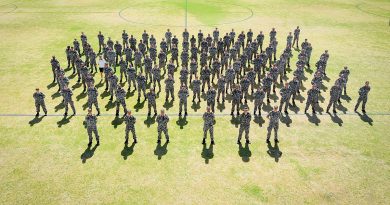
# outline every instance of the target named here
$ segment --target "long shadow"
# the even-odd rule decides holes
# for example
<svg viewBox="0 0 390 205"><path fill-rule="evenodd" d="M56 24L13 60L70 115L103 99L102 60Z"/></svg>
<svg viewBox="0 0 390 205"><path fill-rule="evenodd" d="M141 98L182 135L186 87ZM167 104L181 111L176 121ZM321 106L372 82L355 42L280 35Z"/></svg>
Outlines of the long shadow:
<svg viewBox="0 0 390 205"><path fill-rule="evenodd" d="M134 108L136 112L137 112L144 107L145 102L145 98L142 102L136 102L138 103L134 105Z"/></svg>
<svg viewBox="0 0 390 205"><path fill-rule="evenodd" d="M297 94L299 95L296 95L296 100L298 100L302 103L306 100L305 97L304 98L301 94Z"/></svg>
<svg viewBox="0 0 390 205"><path fill-rule="evenodd" d="M212 159L214 157L213 148L213 144L210 144L209 148L208 149L206 144L207 143L203 144L203 147L201 155L203 159L204 157L205 161L205 164L208 164L210 159Z"/></svg>
<svg viewBox="0 0 390 205"><path fill-rule="evenodd" d="M120 125L123 123L123 118L119 118L117 115L111 123L114 127L115 129Z"/></svg>
<svg viewBox="0 0 390 205"><path fill-rule="evenodd" d="M64 125L68 124L70 121L70 119L74 116L72 115L68 117L66 116L64 116L61 120L57 122L57 124L59 128L63 126Z"/></svg>
<svg viewBox="0 0 390 205"><path fill-rule="evenodd" d="M345 113L349 110L340 103L338 103L337 108L339 110L345 114L347 114Z"/></svg>
<svg viewBox="0 0 390 205"><path fill-rule="evenodd" d="M324 76L323 79L324 80L328 82L330 81L330 78L328 76Z"/></svg>
<svg viewBox="0 0 390 205"><path fill-rule="evenodd" d="M223 102L221 103L217 102L217 108L221 113L225 108L225 103Z"/></svg>
<svg viewBox="0 0 390 205"><path fill-rule="evenodd" d="M103 87L104 83L104 81L103 80L99 81L98 85L97 83L95 87L98 89L98 88Z"/></svg>
<svg viewBox="0 0 390 205"><path fill-rule="evenodd" d="M116 105L115 101L107 101L109 102L105 105L106 111L108 111L114 108Z"/></svg>
<svg viewBox="0 0 390 205"><path fill-rule="evenodd" d="M130 97L133 97L134 95L136 90L135 89L131 90L133 91L127 92L126 97L126 99Z"/></svg>
<svg viewBox="0 0 390 205"><path fill-rule="evenodd" d="M276 94L277 93L271 93L270 95L270 99L274 101L275 102L277 102L279 98Z"/></svg>
<svg viewBox="0 0 390 205"><path fill-rule="evenodd" d="M265 121L262 116L256 115L254 117L254 121L257 125L258 123L261 128L262 126L265 122Z"/></svg>
<svg viewBox="0 0 390 205"><path fill-rule="evenodd" d="M82 105L83 110L86 110L88 107L88 102L86 102L86 103Z"/></svg>
<svg viewBox="0 0 390 205"><path fill-rule="evenodd" d="M288 114L286 115L281 114L280 119L280 120L284 125L285 123L287 127L291 127L290 126L292 122L292 121Z"/></svg>
<svg viewBox="0 0 390 205"><path fill-rule="evenodd" d="M98 146L96 144L91 150L91 146L88 146L86 150L82 153L80 157L82 161L82 163L86 163L87 160L93 157L94 153Z"/></svg>
<svg viewBox="0 0 390 205"><path fill-rule="evenodd" d="M102 92L100 96L101 96L102 100L103 99L107 97L110 96L110 92L108 90L103 92Z"/></svg>
<svg viewBox="0 0 390 205"><path fill-rule="evenodd" d="M250 156L251 158L252 153L249 147L249 144L245 143L245 147L244 148L240 142L239 144L239 148L238 153L240 157L241 157L243 162L249 162L250 160Z"/></svg>
<svg viewBox="0 0 390 205"><path fill-rule="evenodd" d="M53 99L57 98L61 96L61 93L59 92L57 92L51 95L52 99Z"/></svg>
<svg viewBox="0 0 390 205"><path fill-rule="evenodd" d="M200 103L201 102L196 101L192 103L191 107L195 112L201 108Z"/></svg>
<svg viewBox="0 0 390 205"><path fill-rule="evenodd" d="M343 120L341 118L340 119L336 113L333 114L333 115L330 113L328 113L331 118L332 121L337 124L341 127L343 122Z"/></svg>
<svg viewBox="0 0 390 205"><path fill-rule="evenodd" d="M341 95L340 98L347 101L349 103L351 100L351 98L347 95Z"/></svg>
<svg viewBox="0 0 390 205"><path fill-rule="evenodd" d="M301 109L297 106L292 106L290 103L289 110L290 110L294 112L296 115L300 110Z"/></svg>
<svg viewBox="0 0 390 205"><path fill-rule="evenodd" d="M123 156L123 159L126 160L127 160L128 157L133 154L135 145L134 141L130 147L126 144L125 145L122 151L121 152L121 156Z"/></svg>
<svg viewBox="0 0 390 205"><path fill-rule="evenodd" d="M57 83L53 82L47 85L47 89L49 90L54 87L55 87Z"/></svg>
<svg viewBox="0 0 390 205"><path fill-rule="evenodd" d="M38 116L40 117L35 117L31 120L29 121L29 125L31 126L35 126L34 125L41 122L44 117L45 116Z"/></svg>
<svg viewBox="0 0 390 205"><path fill-rule="evenodd" d="M75 78L77 75L77 73L73 73L75 74L72 74L68 77L70 80Z"/></svg>
<svg viewBox="0 0 390 205"><path fill-rule="evenodd" d="M72 86L72 90L74 90L81 87L82 85L82 83L77 83Z"/></svg>
<svg viewBox="0 0 390 205"><path fill-rule="evenodd" d="M168 143L166 141L165 143L162 147L161 144L162 143L157 143L157 145L154 151L154 153L158 158L158 160L161 160L162 158L162 156L166 155L168 151L167 148Z"/></svg>
<svg viewBox="0 0 390 205"><path fill-rule="evenodd" d="M316 106L316 110L319 114L323 115L321 114L325 111L324 110L318 103Z"/></svg>
<svg viewBox="0 0 390 205"><path fill-rule="evenodd" d="M268 112L272 111L273 108L272 107L270 103L264 103L262 107L262 110L266 112Z"/></svg>
<svg viewBox="0 0 390 205"><path fill-rule="evenodd" d="M162 106L167 110L168 110L173 107L173 102L175 101L171 100L169 101L165 101L164 105Z"/></svg>
<svg viewBox="0 0 390 205"><path fill-rule="evenodd" d="M322 104L325 100L325 98L320 94L319 94L318 99Z"/></svg>
<svg viewBox="0 0 390 205"><path fill-rule="evenodd" d="M316 114L311 114L313 115L306 114L307 117L309 122L310 122L316 125L317 127L321 121L320 120L317 116Z"/></svg>
<svg viewBox="0 0 390 205"><path fill-rule="evenodd" d="M275 162L278 162L282 155L282 153L279 148L278 145L278 143L275 143L275 145L273 148L270 142L268 142L267 145L268 149L267 154L271 157L275 159Z"/></svg>
<svg viewBox="0 0 390 205"><path fill-rule="evenodd" d="M180 128L181 129L185 128L183 127L185 126L189 123L188 122L185 115L184 117L180 116L179 116L179 118L176 122L176 123Z"/></svg>
<svg viewBox="0 0 390 205"><path fill-rule="evenodd" d="M230 119L231 124L232 124L237 128L239 126L240 122L240 117L238 116L232 116L231 121Z"/></svg>
<svg viewBox="0 0 390 205"><path fill-rule="evenodd" d="M61 102L61 103L55 106L55 112L59 112L58 111L65 108L65 106L63 102Z"/></svg>
<svg viewBox="0 0 390 205"><path fill-rule="evenodd" d="M366 122L371 126L373 126L373 122L372 118L371 118L366 114L365 113L361 114L361 113L357 111L355 112L359 115L360 119L364 122Z"/></svg>
<svg viewBox="0 0 390 205"><path fill-rule="evenodd" d="M79 94L76 98L77 101L79 101L87 96L87 92L83 92Z"/></svg>
<svg viewBox="0 0 390 205"><path fill-rule="evenodd" d="M155 124L156 116L155 114L153 117L148 116L147 118L144 122L145 126L146 124L148 128L153 124Z"/></svg>

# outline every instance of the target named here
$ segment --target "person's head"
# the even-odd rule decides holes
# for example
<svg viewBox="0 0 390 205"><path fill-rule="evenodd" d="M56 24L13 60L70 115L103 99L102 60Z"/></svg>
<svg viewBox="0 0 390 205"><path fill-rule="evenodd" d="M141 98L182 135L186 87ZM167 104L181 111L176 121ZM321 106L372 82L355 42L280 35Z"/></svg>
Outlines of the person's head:
<svg viewBox="0 0 390 205"><path fill-rule="evenodd" d="M127 110L127 115L130 116L131 114L131 110Z"/></svg>
<svg viewBox="0 0 390 205"><path fill-rule="evenodd" d="M297 26L297 29L299 29L299 26Z"/></svg>
<svg viewBox="0 0 390 205"><path fill-rule="evenodd" d="M171 29L167 29L168 33L170 30Z"/></svg>
<svg viewBox="0 0 390 205"><path fill-rule="evenodd" d="M278 109L278 106L274 106L273 109L275 111L279 110Z"/></svg>
<svg viewBox="0 0 390 205"><path fill-rule="evenodd" d="M345 65L344 70L347 70L349 68L346 66Z"/></svg>
<svg viewBox="0 0 390 205"><path fill-rule="evenodd" d="M154 93L154 89L152 88L150 88L150 92L153 93Z"/></svg>
<svg viewBox="0 0 390 205"><path fill-rule="evenodd" d="M90 89L91 88L95 87L94 86L93 83L89 84Z"/></svg>
<svg viewBox="0 0 390 205"><path fill-rule="evenodd" d="M35 92L39 92L39 88L34 89L37 91Z"/></svg>
<svg viewBox="0 0 390 205"><path fill-rule="evenodd" d="M285 83L285 88L288 88L289 84L287 83Z"/></svg>
<svg viewBox="0 0 390 205"><path fill-rule="evenodd" d="M313 89L316 89L317 87L314 83L312 86Z"/></svg>
<svg viewBox="0 0 390 205"><path fill-rule="evenodd" d="M146 30L144 30L144 33L146 33Z"/></svg>
<svg viewBox="0 0 390 205"><path fill-rule="evenodd" d="M108 67L108 63L104 63L106 64L103 66Z"/></svg>
<svg viewBox="0 0 390 205"><path fill-rule="evenodd" d="M325 50L325 53L328 53L328 50Z"/></svg>
<svg viewBox="0 0 390 205"><path fill-rule="evenodd" d="M264 33L262 32L264 31L260 31L260 34Z"/></svg>
<svg viewBox="0 0 390 205"><path fill-rule="evenodd" d="M92 109L88 109L88 114L92 114Z"/></svg>
<svg viewBox="0 0 390 205"><path fill-rule="evenodd" d="M293 32L289 32L289 35L293 34L291 33Z"/></svg>
<svg viewBox="0 0 390 205"><path fill-rule="evenodd" d="M101 34L101 31L99 31L99 34Z"/></svg>
<svg viewBox="0 0 390 205"><path fill-rule="evenodd" d="M168 76L169 79L172 79L172 75L170 73Z"/></svg>
<svg viewBox="0 0 390 205"><path fill-rule="evenodd" d="M247 108L249 107L245 107L243 110L245 114L247 114L249 109Z"/></svg>
<svg viewBox="0 0 390 205"><path fill-rule="evenodd" d="M160 114L163 115L165 114L165 110L163 109L161 109Z"/></svg>
<svg viewBox="0 0 390 205"><path fill-rule="evenodd" d="M369 86L369 81L366 81L365 84L365 86Z"/></svg>
<svg viewBox="0 0 390 205"><path fill-rule="evenodd" d="M53 59L57 58L53 55L52 58Z"/></svg>
<svg viewBox="0 0 390 205"><path fill-rule="evenodd" d="M208 111L206 112L210 112L211 110L210 106L207 106L206 110Z"/></svg>

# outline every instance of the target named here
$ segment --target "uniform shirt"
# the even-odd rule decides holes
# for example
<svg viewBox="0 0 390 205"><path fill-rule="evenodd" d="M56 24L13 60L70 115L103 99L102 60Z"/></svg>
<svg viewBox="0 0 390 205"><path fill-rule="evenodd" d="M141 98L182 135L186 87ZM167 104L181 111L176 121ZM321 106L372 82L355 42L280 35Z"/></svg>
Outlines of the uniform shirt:
<svg viewBox="0 0 390 205"><path fill-rule="evenodd" d="M359 96L362 98L367 98L367 96L370 90L370 86L364 86L360 88L359 91Z"/></svg>
<svg viewBox="0 0 390 205"><path fill-rule="evenodd" d="M204 124L204 128L208 128L213 127L214 121L215 118L214 113L210 112L205 112L203 115Z"/></svg>
<svg viewBox="0 0 390 205"><path fill-rule="evenodd" d="M114 74L112 74L109 78L110 86L114 88L117 87L118 79L118 77Z"/></svg>
<svg viewBox="0 0 390 205"><path fill-rule="evenodd" d="M148 102L149 105L153 105L156 104L156 93L152 92L148 92L146 98L147 96Z"/></svg>
<svg viewBox="0 0 390 205"><path fill-rule="evenodd" d="M167 89L173 89L174 88L174 84L175 82L173 78L168 78L165 80L166 88Z"/></svg>
<svg viewBox="0 0 390 205"><path fill-rule="evenodd" d="M65 102L67 102L72 101L72 97L73 93L69 88L67 89L63 89L61 92L61 93L63 97Z"/></svg>
<svg viewBox="0 0 390 205"><path fill-rule="evenodd" d="M216 95L216 91L213 89L209 89L211 90L208 90L206 94L206 98L207 102L214 102L215 100Z"/></svg>
<svg viewBox="0 0 390 205"><path fill-rule="evenodd" d="M248 82L254 83L255 81L256 75L255 71L252 70L247 73L247 79L250 81Z"/></svg>
<svg viewBox="0 0 390 205"><path fill-rule="evenodd" d="M153 79L154 80L155 80L159 81L161 78L161 69L160 69L157 67L156 67L152 69Z"/></svg>
<svg viewBox="0 0 390 205"><path fill-rule="evenodd" d="M267 118L268 116L270 120L270 124L276 125L279 124L280 114L280 112L278 111L272 111L268 113Z"/></svg>
<svg viewBox="0 0 390 205"><path fill-rule="evenodd" d="M126 126L127 129L133 128L135 127L136 119L133 115L127 115L127 113L124 117L124 119Z"/></svg>
<svg viewBox="0 0 390 205"><path fill-rule="evenodd" d="M248 111L245 115L245 113L242 113L240 116L240 125L245 127L249 127L250 126L251 116L251 115Z"/></svg>
<svg viewBox="0 0 390 205"><path fill-rule="evenodd" d="M336 101L338 100L342 92L341 87L336 85L335 85L331 87L330 92L330 100L335 102Z"/></svg>
<svg viewBox="0 0 390 205"><path fill-rule="evenodd" d="M211 73L210 69L206 67L207 68L202 69L200 73L201 79L204 80L209 80L210 78Z"/></svg>
<svg viewBox="0 0 390 205"><path fill-rule="evenodd" d="M217 84L218 90L221 90L223 92L224 91L226 82L225 78L222 78L222 77L218 79Z"/></svg>
<svg viewBox="0 0 390 205"><path fill-rule="evenodd" d="M200 91L201 81L198 79L196 79L192 81L193 91L195 92L199 92Z"/></svg>
<svg viewBox="0 0 390 205"><path fill-rule="evenodd" d="M88 95L88 100L91 101L96 101L98 96L98 90L94 87L89 87L87 91Z"/></svg>
<svg viewBox="0 0 390 205"><path fill-rule="evenodd" d="M289 99L290 93L290 92L289 88L284 87L280 89L281 100L285 102Z"/></svg>
<svg viewBox="0 0 390 205"><path fill-rule="evenodd" d="M97 121L97 117L95 115L89 114L85 117L85 121L88 128L91 128L96 127Z"/></svg>
<svg viewBox="0 0 390 205"><path fill-rule="evenodd" d="M294 79L290 81L289 84L289 88L291 91L291 93L296 93L294 92L298 91L299 87L299 81L298 79Z"/></svg>
<svg viewBox="0 0 390 205"><path fill-rule="evenodd" d="M239 102L241 99L241 94L242 94L241 90L240 90L236 88L232 91L232 98L233 102Z"/></svg>
<svg viewBox="0 0 390 205"><path fill-rule="evenodd" d="M247 91L249 87L250 83L250 82L247 78L243 78L240 82L242 91Z"/></svg>
<svg viewBox="0 0 390 205"><path fill-rule="evenodd" d="M265 92L263 90L259 89L257 90L256 90L254 94L255 104L259 104L261 101L262 103L265 97Z"/></svg>
<svg viewBox="0 0 390 205"><path fill-rule="evenodd" d="M169 122L169 118L166 114L162 115L161 114L157 116L156 120L158 124L158 127L161 128L167 128L167 123Z"/></svg>
<svg viewBox="0 0 390 205"><path fill-rule="evenodd" d="M123 88L119 87L116 92L116 97L118 101L124 101L126 96L126 92Z"/></svg>
<svg viewBox="0 0 390 205"><path fill-rule="evenodd" d="M307 95L308 96L307 99L310 103L311 102L317 103L318 101L318 97L319 91L318 89L310 88L312 89L308 90Z"/></svg>
<svg viewBox="0 0 390 205"><path fill-rule="evenodd" d="M298 37L300 33L300 29L298 28L294 30L294 36L297 37Z"/></svg>
<svg viewBox="0 0 390 205"><path fill-rule="evenodd" d="M189 71L188 73L188 70L183 68L183 69L180 70L180 80L184 81L185 80L187 79Z"/></svg>
<svg viewBox="0 0 390 205"><path fill-rule="evenodd" d="M185 88L181 88L178 93L178 94L180 101L180 102L184 102L187 101L188 95L189 97L188 90Z"/></svg>
<svg viewBox="0 0 390 205"><path fill-rule="evenodd" d="M197 70L198 66L197 62L191 62L190 65L190 69L191 73L197 73Z"/></svg>
<svg viewBox="0 0 390 205"><path fill-rule="evenodd" d="M127 73L127 77L132 80L135 79L136 79L136 71L133 67L129 66L131 67L128 67L126 71Z"/></svg>
<svg viewBox="0 0 390 205"><path fill-rule="evenodd" d="M271 87L273 80L271 76L268 75L264 78L263 79L262 83L264 87L268 89L271 88Z"/></svg>
<svg viewBox="0 0 390 205"><path fill-rule="evenodd" d="M264 34L260 33L262 34L258 34L256 39L258 39L256 40L260 43L258 44L262 44L264 39Z"/></svg>
<svg viewBox="0 0 390 205"><path fill-rule="evenodd" d="M226 76L226 80L229 81L233 81L235 77L235 73L234 69L230 68L229 67L226 71L225 76Z"/></svg>
<svg viewBox="0 0 390 205"><path fill-rule="evenodd" d="M35 92L33 95L33 97L36 103L40 103L44 102L45 95L41 92Z"/></svg>
<svg viewBox="0 0 390 205"><path fill-rule="evenodd" d="M145 76L142 75L138 75L137 78L136 78L139 89L144 89L142 90L146 89L146 80Z"/></svg>

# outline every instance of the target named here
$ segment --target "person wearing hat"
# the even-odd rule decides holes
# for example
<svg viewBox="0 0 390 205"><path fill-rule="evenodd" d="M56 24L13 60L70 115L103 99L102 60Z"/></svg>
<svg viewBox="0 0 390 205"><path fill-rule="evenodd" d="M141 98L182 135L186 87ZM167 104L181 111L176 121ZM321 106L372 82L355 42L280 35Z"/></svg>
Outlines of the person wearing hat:
<svg viewBox="0 0 390 205"><path fill-rule="evenodd" d="M47 110L45 105L45 101L44 100L45 96L41 91L40 93L39 88L36 88L36 92L33 95L33 97L35 101L36 113L36 117L40 116L39 115L40 109L41 106L45 114L44 116L48 115L47 114Z"/></svg>

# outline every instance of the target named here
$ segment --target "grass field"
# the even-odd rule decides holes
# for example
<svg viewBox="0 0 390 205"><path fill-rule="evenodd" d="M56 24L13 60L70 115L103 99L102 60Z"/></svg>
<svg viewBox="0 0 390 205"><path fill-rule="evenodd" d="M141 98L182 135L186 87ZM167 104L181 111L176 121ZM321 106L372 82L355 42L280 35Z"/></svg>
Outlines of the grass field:
<svg viewBox="0 0 390 205"><path fill-rule="evenodd" d="M327 0L323 1L313 0L278 1L230 0L220 1L188 0L188 24L190 33L195 34L200 29L209 34L217 26L223 34L233 28L237 31L252 29L256 34L261 30L268 35L272 27L277 28L279 45L284 47L287 34L299 25L301 29L301 39L308 38L313 46L312 65L325 49L329 50L328 74L330 81L324 83L329 89L343 66L347 64L351 71L347 89L350 100L343 103L345 113L340 111L338 117L331 117L324 113L315 118L303 115L304 101L297 103L300 109L297 114L291 114L289 119L283 118L279 134L281 142L276 148L273 142L270 148L265 142L267 121L265 117L252 121L250 137L253 143L246 147L240 147L235 143L238 132L236 120L230 118L230 101L218 107L215 129L216 145L203 147L201 143L203 122L200 116L205 110L205 102L189 109L190 116L185 119L178 119L178 101L167 111L171 118L169 125L172 144L156 146L157 130L155 121L146 118L147 104L136 104L136 95L127 97L127 103L137 117L138 144L124 147L124 122L114 118L115 110L104 95L99 101L103 115L99 119L98 127L101 137L101 147L88 149L87 132L82 123L86 111L83 107L87 100L75 79L71 79L78 116L63 119L62 97L56 94L57 88L51 86L52 76L49 61L52 55L57 55L62 65L66 64L64 48L84 30L96 51L98 31L120 41L123 28L139 39L144 29L156 36L159 42L168 27L181 38L184 22L184 1L146 1L58 0L26 1L0 0L0 94L0 204L285 204L390 204L390 136L389 132L390 116L390 88L388 67L390 62L390 2L385 0L363 1ZM367 79L372 83L367 106L367 117L352 113L358 90ZM35 110L32 95L36 86L40 88L45 94L50 116L34 119ZM326 108L330 94L322 92L321 108ZM163 100L161 96L158 100L158 108L162 108ZM294 51L293 65L298 53ZM305 83L306 88L311 84L309 79ZM276 96L270 106L277 103ZM305 77L312 78L307 72ZM96 75L97 83L100 77Z"/></svg>

